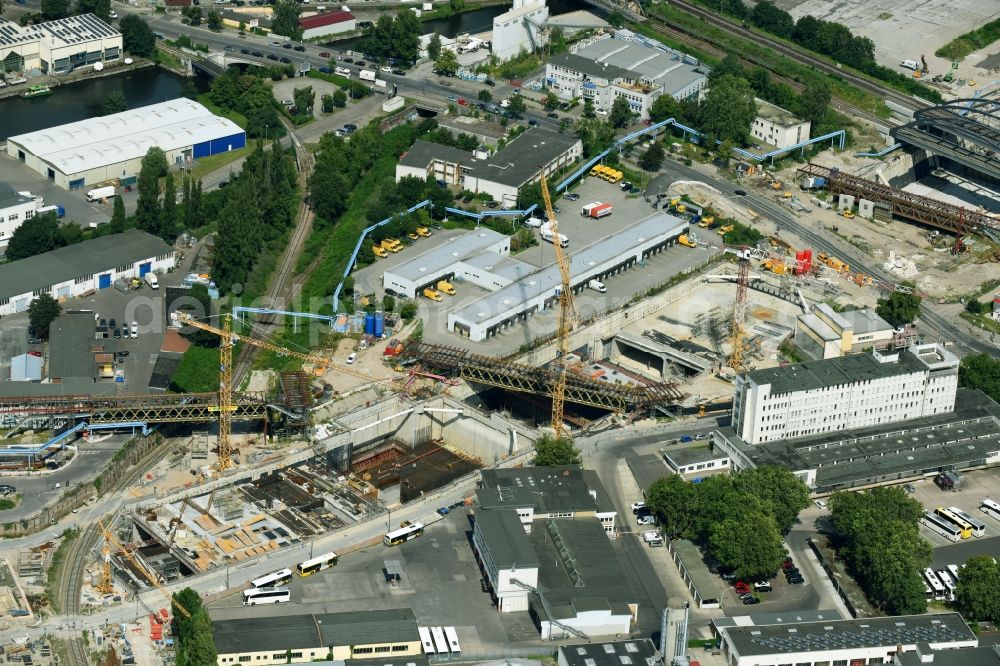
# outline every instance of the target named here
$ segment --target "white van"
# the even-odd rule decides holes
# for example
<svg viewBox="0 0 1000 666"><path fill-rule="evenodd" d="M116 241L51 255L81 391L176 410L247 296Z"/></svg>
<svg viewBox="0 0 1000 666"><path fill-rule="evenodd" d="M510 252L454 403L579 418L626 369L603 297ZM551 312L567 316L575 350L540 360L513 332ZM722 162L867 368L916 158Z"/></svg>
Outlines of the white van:
<svg viewBox="0 0 1000 666"><path fill-rule="evenodd" d="M158 282L157 277L154 273L150 272L145 274L144 278L146 283L154 290L158 289Z"/></svg>
<svg viewBox="0 0 1000 666"><path fill-rule="evenodd" d="M596 279L591 279L588 283L587 287L600 293L606 293L607 289L603 283Z"/></svg>
<svg viewBox="0 0 1000 666"><path fill-rule="evenodd" d="M651 530L643 533L643 541L650 547L658 547L663 546L663 538L658 530Z"/></svg>
<svg viewBox="0 0 1000 666"><path fill-rule="evenodd" d="M350 76L352 71L347 68L343 67L336 67L334 71L337 75L344 76Z"/></svg>

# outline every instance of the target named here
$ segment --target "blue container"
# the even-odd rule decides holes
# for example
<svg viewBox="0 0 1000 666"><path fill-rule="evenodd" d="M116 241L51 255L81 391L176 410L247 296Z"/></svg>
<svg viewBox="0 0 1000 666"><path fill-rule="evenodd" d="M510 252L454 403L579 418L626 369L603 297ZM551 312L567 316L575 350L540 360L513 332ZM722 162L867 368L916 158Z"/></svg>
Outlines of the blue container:
<svg viewBox="0 0 1000 666"><path fill-rule="evenodd" d="M365 316L364 327L364 333L367 335L374 335L375 327L375 315L368 312Z"/></svg>
<svg viewBox="0 0 1000 666"><path fill-rule="evenodd" d="M381 337L384 332L384 313L381 311L377 311L374 316L375 317L374 324L374 335L377 337Z"/></svg>

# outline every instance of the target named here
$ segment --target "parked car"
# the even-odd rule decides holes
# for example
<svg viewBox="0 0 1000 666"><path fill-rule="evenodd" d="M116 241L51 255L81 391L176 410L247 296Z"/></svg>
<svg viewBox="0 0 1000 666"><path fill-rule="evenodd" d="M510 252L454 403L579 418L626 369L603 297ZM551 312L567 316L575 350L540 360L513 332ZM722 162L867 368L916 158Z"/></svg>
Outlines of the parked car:
<svg viewBox="0 0 1000 666"><path fill-rule="evenodd" d="M440 515L444 516L450 513L450 508L448 507L441 507L435 510Z"/></svg>
<svg viewBox="0 0 1000 666"><path fill-rule="evenodd" d="M356 360L358 355L357 354L352 352L346 359L346 363L349 365L353 364Z"/></svg>
<svg viewBox="0 0 1000 666"><path fill-rule="evenodd" d="M354 64L354 62L353 58L348 57L343 59L343 62L349 64Z"/></svg>
<svg viewBox="0 0 1000 666"><path fill-rule="evenodd" d="M289 64L293 61L289 57L285 56L280 56L279 61L285 64ZM323 72L325 69L325 73L329 73L331 72L330 68L326 67L319 67L319 71Z"/></svg>
<svg viewBox="0 0 1000 666"><path fill-rule="evenodd" d="M692 441L693 441L693 437L689 434L685 434L680 437L680 442L683 443L688 443Z"/></svg>
<svg viewBox="0 0 1000 666"><path fill-rule="evenodd" d="M580 199L580 195L576 193L570 192L568 192L564 194L564 198L565 198L570 201L576 201Z"/></svg>
<svg viewBox="0 0 1000 666"><path fill-rule="evenodd" d="M325 58L329 58L331 57L331 53L326 51L319 52L319 57Z"/></svg>
<svg viewBox="0 0 1000 666"><path fill-rule="evenodd" d="M280 46L284 49L292 49L292 45L293 44L285 42L287 43L285 43Z"/></svg>
<svg viewBox="0 0 1000 666"><path fill-rule="evenodd" d="M130 338L138 338L138 325L136 321L132 321L130 328Z"/></svg>
<svg viewBox="0 0 1000 666"><path fill-rule="evenodd" d="M770 583L766 581L755 582L753 586L757 592L772 592L772 587Z"/></svg>
<svg viewBox="0 0 1000 666"><path fill-rule="evenodd" d="M646 505L644 501L639 501L631 503L631 509L634 514L638 514L642 509L647 509Z"/></svg>
<svg viewBox="0 0 1000 666"><path fill-rule="evenodd" d="M534 119L530 119L528 122L529 126L533 127L537 127L538 125L538 121Z"/></svg>
<svg viewBox="0 0 1000 666"><path fill-rule="evenodd" d="M741 189L735 189L735 194L739 196L746 196L747 192L745 190Z"/></svg>
<svg viewBox="0 0 1000 666"><path fill-rule="evenodd" d="M362 67L366 65L366 62L363 60L358 60L354 63L358 66L360 66Z"/></svg>
<svg viewBox="0 0 1000 666"><path fill-rule="evenodd" d="M742 599L742 603L745 605L755 605L760 603L759 599L751 595L750 595Z"/></svg>
<svg viewBox="0 0 1000 666"><path fill-rule="evenodd" d="M746 582L742 581L738 581L734 584L734 588L737 594L741 595L746 594L750 592L750 586Z"/></svg>
<svg viewBox="0 0 1000 666"><path fill-rule="evenodd" d="M827 508L827 504L824 500L820 499L815 499L814 503L819 509L824 510Z"/></svg>
<svg viewBox="0 0 1000 666"><path fill-rule="evenodd" d="M402 69L398 68L395 68L390 71L395 75L400 76L406 76L406 71Z"/></svg>
<svg viewBox="0 0 1000 666"><path fill-rule="evenodd" d="M485 85L492 87L493 87L497 84L491 79L488 78L484 80Z"/></svg>
<svg viewBox="0 0 1000 666"><path fill-rule="evenodd" d="M266 58L270 60L277 61L279 58L276 54L270 53L266 55Z"/></svg>
<svg viewBox="0 0 1000 666"><path fill-rule="evenodd" d="M657 522L654 516L650 514L640 516L637 520L637 525L653 525Z"/></svg>
<svg viewBox="0 0 1000 666"><path fill-rule="evenodd" d="M298 52L303 52L307 49L302 45L295 45L292 49Z"/></svg>
<svg viewBox="0 0 1000 666"><path fill-rule="evenodd" d="M550 118L557 119L559 118L558 114L554 112L549 112L545 115Z"/></svg>
<svg viewBox="0 0 1000 666"><path fill-rule="evenodd" d="M908 483L903 486L903 487L906 492L911 493L911 494L916 492L916 488L913 483Z"/></svg>
<svg viewBox="0 0 1000 666"><path fill-rule="evenodd" d="M249 55L251 54L251 50L247 48L241 48L240 51L240 53L245 55Z"/></svg>

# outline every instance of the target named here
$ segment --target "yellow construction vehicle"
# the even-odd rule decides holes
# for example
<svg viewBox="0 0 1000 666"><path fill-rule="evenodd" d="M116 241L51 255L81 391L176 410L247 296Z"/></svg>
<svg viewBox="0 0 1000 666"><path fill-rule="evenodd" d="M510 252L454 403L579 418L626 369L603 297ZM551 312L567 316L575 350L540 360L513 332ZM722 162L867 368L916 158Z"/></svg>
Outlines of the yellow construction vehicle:
<svg viewBox="0 0 1000 666"><path fill-rule="evenodd" d="M851 209L846 209L842 211L842 216L847 219L851 219L855 218L855 214Z"/></svg>
<svg viewBox="0 0 1000 666"><path fill-rule="evenodd" d="M377 257L384 258L388 256L388 252L380 245L372 245L372 251Z"/></svg>
<svg viewBox="0 0 1000 666"><path fill-rule="evenodd" d="M782 275L789 271L784 262L776 258L768 258L763 264L763 268L776 274Z"/></svg>
<svg viewBox="0 0 1000 666"><path fill-rule="evenodd" d="M706 228L710 226L714 221L714 216L703 216L697 225L701 228Z"/></svg>
<svg viewBox="0 0 1000 666"><path fill-rule="evenodd" d="M781 190L783 186L782 185L781 181L775 180L771 182L771 188L775 190Z"/></svg>
<svg viewBox="0 0 1000 666"><path fill-rule="evenodd" d="M416 228L416 232L418 236L425 237L429 237L433 234L427 229L429 228L421 226Z"/></svg>
<svg viewBox="0 0 1000 666"><path fill-rule="evenodd" d="M455 295L456 291L451 283L445 280L440 280L436 286L438 291L440 291L450 296Z"/></svg>
<svg viewBox="0 0 1000 666"><path fill-rule="evenodd" d="M429 299L438 302L444 300L440 293L436 290L429 287L423 290L423 296Z"/></svg>
<svg viewBox="0 0 1000 666"><path fill-rule="evenodd" d="M822 263L832 269L840 273L845 273L850 271L850 268L848 264L836 258L825 253L819 253L816 258Z"/></svg>
<svg viewBox="0 0 1000 666"><path fill-rule="evenodd" d="M729 224L718 227L718 231L720 235L724 235L734 230L734 224Z"/></svg>
<svg viewBox="0 0 1000 666"><path fill-rule="evenodd" d="M693 248L697 248L697 243L693 242L687 235L682 234L678 239L678 243L686 247Z"/></svg>

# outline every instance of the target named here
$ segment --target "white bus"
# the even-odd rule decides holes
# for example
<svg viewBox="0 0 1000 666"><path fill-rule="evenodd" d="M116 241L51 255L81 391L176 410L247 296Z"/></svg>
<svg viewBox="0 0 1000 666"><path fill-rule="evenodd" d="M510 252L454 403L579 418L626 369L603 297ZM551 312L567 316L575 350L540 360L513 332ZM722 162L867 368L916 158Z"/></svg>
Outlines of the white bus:
<svg viewBox="0 0 1000 666"><path fill-rule="evenodd" d="M934 513L939 517L952 523L960 529L960 538L964 539L971 538L973 531L973 526L964 520L949 509L938 507Z"/></svg>
<svg viewBox="0 0 1000 666"><path fill-rule="evenodd" d="M954 564L948 564L947 568L953 580L957 583L959 576L960 567Z"/></svg>
<svg viewBox="0 0 1000 666"><path fill-rule="evenodd" d="M272 604L290 602L290 592L288 588L280 587L275 588L252 588L243 591L243 606L251 606L261 604Z"/></svg>
<svg viewBox="0 0 1000 666"><path fill-rule="evenodd" d="M925 511L922 518L924 525L943 536L951 541L956 542L961 539L961 531L958 527L929 511Z"/></svg>
<svg viewBox="0 0 1000 666"><path fill-rule="evenodd" d="M431 632L435 647L436 652L440 654L448 654L449 650L445 636L442 627L436 626L431 628Z"/></svg>
<svg viewBox="0 0 1000 666"><path fill-rule="evenodd" d="M956 585L948 571L944 569L935 572L947 591L949 601L954 601L955 595Z"/></svg>
<svg viewBox="0 0 1000 666"><path fill-rule="evenodd" d="M435 654L435 649L431 634L430 629L426 627L420 626L418 629L421 643L425 654L430 655Z"/></svg>
<svg viewBox="0 0 1000 666"><path fill-rule="evenodd" d="M956 507L948 507L948 510L967 523L972 527L972 536L977 538L985 536L985 524L967 513Z"/></svg>
<svg viewBox="0 0 1000 666"><path fill-rule="evenodd" d="M301 577L305 577L317 572L331 567L337 564L339 558L335 553L331 552L305 561L297 565L297 571Z"/></svg>
<svg viewBox="0 0 1000 666"><path fill-rule="evenodd" d="M452 626L446 626L444 629L445 636L450 650L453 654L457 654L462 653L455 628Z"/></svg>
<svg viewBox="0 0 1000 666"><path fill-rule="evenodd" d="M385 546L395 546L422 535L424 531L423 523L415 522L385 534L383 541Z"/></svg>
<svg viewBox="0 0 1000 666"><path fill-rule="evenodd" d="M925 596L926 600L929 602L934 600L934 595L932 590L930 586L924 578Z"/></svg>
<svg viewBox="0 0 1000 666"><path fill-rule="evenodd" d="M1000 504L988 498L984 498L980 503L979 507L982 512L995 519L1000 521Z"/></svg>
<svg viewBox="0 0 1000 666"><path fill-rule="evenodd" d="M287 584L292 578L293 572L289 569L282 569L258 578L251 581L251 585L255 588L261 588L281 586Z"/></svg>
<svg viewBox="0 0 1000 666"><path fill-rule="evenodd" d="M947 594L946 588L932 569L928 568L923 572L924 577L929 584L933 591L935 600L943 600L946 598Z"/></svg>

